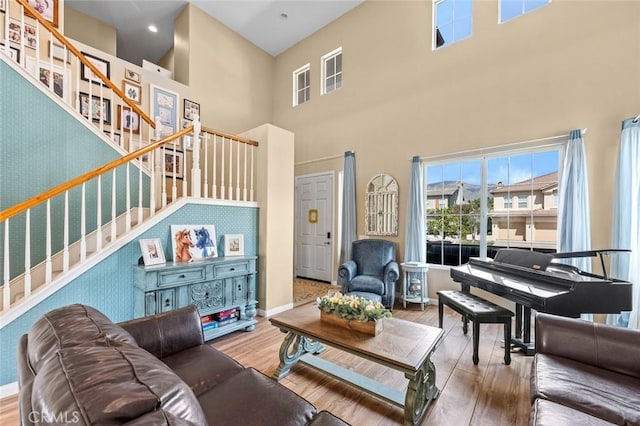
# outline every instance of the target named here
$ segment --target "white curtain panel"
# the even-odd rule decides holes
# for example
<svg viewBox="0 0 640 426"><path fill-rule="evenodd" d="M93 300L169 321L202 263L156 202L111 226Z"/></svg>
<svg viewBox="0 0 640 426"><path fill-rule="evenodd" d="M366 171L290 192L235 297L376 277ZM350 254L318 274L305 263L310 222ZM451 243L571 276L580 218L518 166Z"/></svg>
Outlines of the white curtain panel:
<svg viewBox="0 0 640 426"><path fill-rule="evenodd" d="M558 252L570 252L591 250L591 240L587 167L584 145L580 130L572 130L570 134L563 164L558 211ZM564 261L586 272L591 272L591 258L573 258ZM582 318L586 320L592 320L593 316L589 314L583 314Z"/></svg>
<svg viewBox="0 0 640 426"><path fill-rule="evenodd" d="M411 165L409 194L407 210L407 224L405 240L404 261L409 261L426 262L426 241L424 199L424 191L422 167L419 156L414 156Z"/></svg>
<svg viewBox="0 0 640 426"><path fill-rule="evenodd" d="M636 329L640 328L639 310L640 288L640 147L640 123L629 119L623 121L618 156L613 205L612 248L625 249L631 249L631 253L615 254L611 256L610 276L633 283L632 298L632 311L617 315L607 315L607 324L625 326Z"/></svg>
<svg viewBox="0 0 640 426"><path fill-rule="evenodd" d="M352 242L356 240L356 204L355 181L355 153L351 151L346 151L345 155L343 173L343 201L342 218L340 255L339 264L341 265L345 262L351 259Z"/></svg>

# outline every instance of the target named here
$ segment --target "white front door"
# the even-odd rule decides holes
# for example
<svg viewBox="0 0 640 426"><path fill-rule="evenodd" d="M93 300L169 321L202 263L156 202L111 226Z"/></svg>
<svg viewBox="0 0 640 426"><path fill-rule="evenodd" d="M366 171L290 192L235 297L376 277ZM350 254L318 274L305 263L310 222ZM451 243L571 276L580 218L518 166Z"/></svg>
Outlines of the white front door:
<svg viewBox="0 0 640 426"><path fill-rule="evenodd" d="M334 177L333 172L295 177L295 192L295 272L296 276L331 282L332 278L333 226L333 199Z"/></svg>

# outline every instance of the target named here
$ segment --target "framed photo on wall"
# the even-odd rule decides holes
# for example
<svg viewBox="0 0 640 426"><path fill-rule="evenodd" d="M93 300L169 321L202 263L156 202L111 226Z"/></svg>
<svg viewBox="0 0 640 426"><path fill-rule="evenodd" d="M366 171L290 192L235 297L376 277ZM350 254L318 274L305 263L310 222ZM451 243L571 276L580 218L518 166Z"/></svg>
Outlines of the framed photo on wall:
<svg viewBox="0 0 640 426"><path fill-rule="evenodd" d="M6 1L8 0L0 0L0 12L6 12Z"/></svg>
<svg viewBox="0 0 640 426"><path fill-rule="evenodd" d="M224 240L225 244L224 255L225 257L232 256L244 256L244 238L243 234L224 234Z"/></svg>
<svg viewBox="0 0 640 426"><path fill-rule="evenodd" d="M30 6L34 8L38 13L48 21L55 27L58 27L58 0L29 0L28 2ZM27 16L34 16L25 10Z"/></svg>
<svg viewBox="0 0 640 426"><path fill-rule="evenodd" d="M200 104L189 100L188 99L184 99L184 103L183 114L185 119L188 120L192 121L194 119L194 115L197 114L199 118L200 116Z"/></svg>
<svg viewBox="0 0 640 426"><path fill-rule="evenodd" d="M89 94L81 92L79 95L80 107L80 111L82 115L88 118L89 116L89 111L91 111L91 117L93 121L99 121L101 118L104 124L111 125L111 103L110 99L102 98L95 96L91 96L91 107L89 104Z"/></svg>
<svg viewBox="0 0 640 426"><path fill-rule="evenodd" d="M108 78L106 79L110 79L110 63L107 61L100 58L94 56L85 52L81 52L86 58L90 62ZM91 69L83 64L81 64L81 79L85 81L89 81L95 84L104 85L101 78L96 75Z"/></svg>
<svg viewBox="0 0 640 426"><path fill-rule="evenodd" d="M32 25L25 23L24 26L24 32L21 31L21 22L15 19L10 19L9 24L8 37L9 41L17 44L21 44L21 33L24 40L24 45L29 48L36 49L37 43L36 27Z"/></svg>
<svg viewBox="0 0 640 426"><path fill-rule="evenodd" d="M217 250L215 225L170 225L174 262L188 262L212 258L218 256Z"/></svg>
<svg viewBox="0 0 640 426"><path fill-rule="evenodd" d="M139 241L145 266L160 264L166 263L166 261L161 241L158 237L153 239L142 239Z"/></svg>
<svg viewBox="0 0 640 426"><path fill-rule="evenodd" d="M140 119L138 114L134 111L132 111L130 107L126 106L118 105L117 112L118 116L117 123L117 127L124 132L130 132L134 134L139 134L140 130Z"/></svg>
<svg viewBox="0 0 640 426"><path fill-rule="evenodd" d="M65 48L62 44L52 43L50 39L48 43L49 51L49 57L53 57L53 59L64 61L66 56L66 62L71 64L71 52L67 50ZM67 54L65 56L65 49Z"/></svg>
<svg viewBox="0 0 640 426"><path fill-rule="evenodd" d="M178 131L178 112L179 94L160 87L150 84L150 107L151 117L157 125L152 139L162 139Z"/></svg>
<svg viewBox="0 0 640 426"><path fill-rule="evenodd" d="M163 149L164 155L164 166L165 174L167 178L173 178L174 176L178 179L184 179L184 161L185 159L183 151L168 149Z"/></svg>
<svg viewBox="0 0 640 426"><path fill-rule="evenodd" d="M125 68L125 79L127 79L137 83L141 83L141 78L140 74L132 70Z"/></svg>
<svg viewBox="0 0 640 426"><path fill-rule="evenodd" d="M141 104L142 87L136 84L134 84L129 81L123 79L122 84L123 92L127 98L138 104Z"/></svg>

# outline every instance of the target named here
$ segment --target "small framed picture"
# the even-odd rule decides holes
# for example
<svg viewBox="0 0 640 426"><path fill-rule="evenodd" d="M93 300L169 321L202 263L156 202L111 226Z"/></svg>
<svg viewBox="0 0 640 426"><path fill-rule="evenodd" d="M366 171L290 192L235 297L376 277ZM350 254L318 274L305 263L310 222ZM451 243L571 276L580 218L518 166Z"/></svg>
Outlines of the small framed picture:
<svg viewBox="0 0 640 426"><path fill-rule="evenodd" d="M139 241L145 266L160 264L166 263L166 261L161 241L158 237L153 239L142 239Z"/></svg>
<svg viewBox="0 0 640 426"><path fill-rule="evenodd" d="M19 63L20 61L20 51L21 50L16 47L9 45L8 48L8 53L10 58L14 61ZM0 50L4 50L5 48L5 44L0 42ZM5 0L0 0L0 4L3 1Z"/></svg>
<svg viewBox="0 0 640 426"><path fill-rule="evenodd" d="M0 12L6 12L6 0L0 0Z"/></svg>
<svg viewBox="0 0 640 426"><path fill-rule="evenodd" d="M37 44L37 31L35 26L25 23L24 28L23 36L25 46L36 50ZM21 22L15 19L10 19L9 26L8 37L9 41L17 44L21 43Z"/></svg>
<svg viewBox="0 0 640 426"><path fill-rule="evenodd" d="M84 52L81 53L108 79L110 79L110 63L105 60ZM95 84L99 84L104 85L100 77L97 76L93 71L83 64L81 64L81 79L85 81L89 81Z"/></svg>
<svg viewBox="0 0 640 426"><path fill-rule="evenodd" d="M128 69L125 68L125 79L127 79L137 83L141 83L141 77L139 73L132 70Z"/></svg>
<svg viewBox="0 0 640 426"><path fill-rule="evenodd" d="M121 135L117 133L114 133L112 136L110 131L105 130L104 132L107 136L107 137L112 139L114 143L115 143L120 146L122 146L121 139Z"/></svg>
<svg viewBox="0 0 640 426"><path fill-rule="evenodd" d="M117 127L124 132L130 132L134 134L139 134L140 130L140 119L138 113L132 111L130 107L118 105L118 112Z"/></svg>
<svg viewBox="0 0 640 426"><path fill-rule="evenodd" d="M55 27L58 27L58 0L29 0L28 2L30 6L31 6ZM26 16L32 16L29 12L25 11Z"/></svg>
<svg viewBox="0 0 640 426"><path fill-rule="evenodd" d="M193 120L196 113L200 118L200 104L194 102L187 99L184 99L184 108L183 114L185 119L188 120Z"/></svg>
<svg viewBox="0 0 640 426"><path fill-rule="evenodd" d="M225 234L224 237L225 246L224 251L224 257L233 256L244 256L244 238L243 234Z"/></svg>
<svg viewBox="0 0 640 426"><path fill-rule="evenodd" d="M142 89L141 86L132 83L126 80L122 81L123 92L126 98L127 98L138 104L141 104Z"/></svg>
<svg viewBox="0 0 640 426"><path fill-rule="evenodd" d="M176 150L168 149L164 149L164 164L165 174L167 178L173 178L174 176L178 179L184 179L184 152Z"/></svg>
<svg viewBox="0 0 640 426"><path fill-rule="evenodd" d="M49 57L53 57L53 59L64 61L66 56L66 62L71 64L71 55L70 51L66 50L65 47L62 45L56 43L52 43L50 39L48 43L49 49ZM67 52L65 56L65 51Z"/></svg>
<svg viewBox="0 0 640 426"><path fill-rule="evenodd" d="M100 121L100 118L107 125L111 125L111 100L94 96L91 97L91 108L89 105L89 94L80 92L79 96L80 106L80 113L87 118L89 117L89 110L91 110L91 117L93 121Z"/></svg>
<svg viewBox="0 0 640 426"><path fill-rule="evenodd" d="M173 262L189 262L213 258L218 256L216 237L215 225L177 225L171 224L170 228L172 240L173 258Z"/></svg>

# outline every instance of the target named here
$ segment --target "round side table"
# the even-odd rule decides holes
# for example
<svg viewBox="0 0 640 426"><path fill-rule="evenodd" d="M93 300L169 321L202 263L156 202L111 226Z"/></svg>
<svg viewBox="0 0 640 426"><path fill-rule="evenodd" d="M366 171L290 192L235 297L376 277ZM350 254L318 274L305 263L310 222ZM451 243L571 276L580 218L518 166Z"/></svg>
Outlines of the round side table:
<svg viewBox="0 0 640 426"><path fill-rule="evenodd" d="M424 309L424 305L430 303L428 296L427 276L428 264L420 262L402 262L400 265L404 273L404 277L402 287L402 295L403 307L406 308L406 303L420 303L422 311ZM410 292L410 284L412 276L417 276L420 278L420 292L417 294Z"/></svg>

